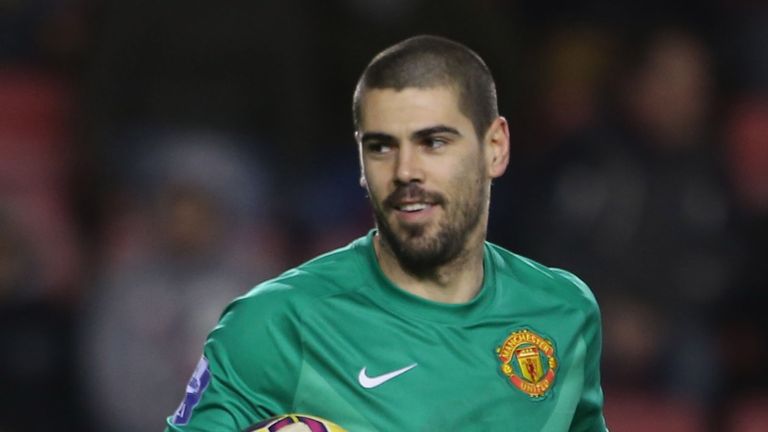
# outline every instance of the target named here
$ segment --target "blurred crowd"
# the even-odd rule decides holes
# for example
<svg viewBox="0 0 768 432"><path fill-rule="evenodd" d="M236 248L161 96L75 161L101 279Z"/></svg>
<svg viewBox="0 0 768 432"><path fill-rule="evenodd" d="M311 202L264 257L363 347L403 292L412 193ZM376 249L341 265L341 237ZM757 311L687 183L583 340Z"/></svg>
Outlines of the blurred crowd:
<svg viewBox="0 0 768 432"><path fill-rule="evenodd" d="M489 239L547 265L572 270L590 285L602 306L604 326L603 376L608 420L616 430L745 431L768 424L768 327L760 316L768 310L768 277L762 266L768 250L768 6L760 2L590 1L554 6L551 2L430 0L235 1L221 4L181 1L12 0L0 2L0 390L6 397L0 407L0 431L157 431L179 402L207 334L227 302L266 278L364 234L373 224L359 180L350 109L353 86L372 54L414 33L442 34L468 44L487 61L498 83L500 110L512 125L513 159L506 176L494 183Z"/></svg>

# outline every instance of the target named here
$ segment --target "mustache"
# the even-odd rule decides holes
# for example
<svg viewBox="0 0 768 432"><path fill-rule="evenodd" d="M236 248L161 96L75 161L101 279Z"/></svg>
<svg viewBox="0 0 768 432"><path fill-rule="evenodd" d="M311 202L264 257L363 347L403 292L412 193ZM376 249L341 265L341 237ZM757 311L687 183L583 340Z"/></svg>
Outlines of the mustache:
<svg viewBox="0 0 768 432"><path fill-rule="evenodd" d="M440 194L436 192L430 192L413 183L409 183L398 186L396 190L389 195L383 202L384 205L388 207L394 207L407 200L410 201L418 201L436 205L442 205L445 201L444 197Z"/></svg>

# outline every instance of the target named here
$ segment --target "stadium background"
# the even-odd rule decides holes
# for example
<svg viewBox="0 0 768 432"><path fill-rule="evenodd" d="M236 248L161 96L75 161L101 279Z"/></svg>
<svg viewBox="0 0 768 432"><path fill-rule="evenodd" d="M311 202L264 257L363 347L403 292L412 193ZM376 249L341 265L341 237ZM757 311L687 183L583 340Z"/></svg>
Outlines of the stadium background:
<svg viewBox="0 0 768 432"><path fill-rule="evenodd" d="M228 300L263 279L365 233L372 223L359 178L350 115L351 94L357 77L375 51L419 32L441 34L464 42L485 58L497 80L501 111L511 123L513 149L510 170L494 184L490 240L549 265L571 269L590 284L602 305L605 331L603 374L608 422L614 431L768 431L768 331L765 326L768 193L768 6L759 1L600 1L573 2L424 0L232 1L0 0L0 359L0 431L156 431L180 401L205 335Z"/></svg>

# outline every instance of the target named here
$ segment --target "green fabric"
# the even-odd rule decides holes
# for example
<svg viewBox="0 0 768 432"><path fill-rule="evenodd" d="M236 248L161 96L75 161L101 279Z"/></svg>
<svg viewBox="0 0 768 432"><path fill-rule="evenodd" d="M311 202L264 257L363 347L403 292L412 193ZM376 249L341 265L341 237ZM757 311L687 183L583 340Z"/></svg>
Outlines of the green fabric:
<svg viewBox="0 0 768 432"><path fill-rule="evenodd" d="M324 417L353 432L432 431L605 431L599 368L601 344L600 317L596 301L586 285L566 271L547 268L490 243L485 243L484 282L479 294L470 303L454 305L432 302L408 293L393 285L381 272L373 250L372 233L339 250L326 254L260 285L228 307L205 345L204 354L209 363L211 380L186 425L173 425L173 417L168 417L168 431L239 431L258 421L279 414L299 412ZM536 355L544 371L551 370L555 375L543 396L533 397L514 385L504 372L497 351L512 333L527 330L544 342ZM368 377L376 377L415 364L413 368L373 388L364 388L357 379L364 366ZM508 363L519 377L523 367L516 357ZM545 354L547 345L555 349L552 356Z"/></svg>

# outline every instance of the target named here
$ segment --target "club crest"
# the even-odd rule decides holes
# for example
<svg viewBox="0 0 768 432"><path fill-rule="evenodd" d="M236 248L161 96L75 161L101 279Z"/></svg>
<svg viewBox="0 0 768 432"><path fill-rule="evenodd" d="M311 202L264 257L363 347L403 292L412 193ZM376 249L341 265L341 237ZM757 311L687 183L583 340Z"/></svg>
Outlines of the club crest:
<svg viewBox="0 0 768 432"><path fill-rule="evenodd" d="M527 328L512 332L496 350L497 356L500 362L501 371L511 384L521 391L536 399L543 398L550 390L556 375L558 364L553 343Z"/></svg>

